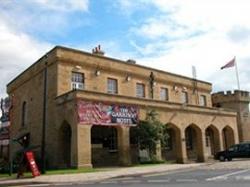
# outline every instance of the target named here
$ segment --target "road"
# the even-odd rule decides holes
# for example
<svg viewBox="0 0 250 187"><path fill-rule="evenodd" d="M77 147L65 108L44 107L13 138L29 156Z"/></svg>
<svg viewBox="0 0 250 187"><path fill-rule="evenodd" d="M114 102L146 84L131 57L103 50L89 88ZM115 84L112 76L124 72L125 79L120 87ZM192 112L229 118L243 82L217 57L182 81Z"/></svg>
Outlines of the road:
<svg viewBox="0 0 250 187"><path fill-rule="evenodd" d="M170 171L163 173L158 173L126 177L114 178L102 181L91 182L87 182L61 183L48 184L42 183L22 185L21 186L31 187L44 186L51 186L74 187L124 187L187 187L246 187L250 186L250 161L233 161L229 162L216 163L208 165L204 165L197 168L174 171L170 172Z"/></svg>
<svg viewBox="0 0 250 187"><path fill-rule="evenodd" d="M186 170L184 171L178 171L170 173L164 173L150 174L138 176L115 178L103 181L87 183L77 183L61 184L47 185L48 186L52 186L73 187L82 187L80 186L89 187L149 187L208 187L250 187L250 169L213 169L204 167L204 168ZM36 185L27 185L30 186L47 186L44 184Z"/></svg>

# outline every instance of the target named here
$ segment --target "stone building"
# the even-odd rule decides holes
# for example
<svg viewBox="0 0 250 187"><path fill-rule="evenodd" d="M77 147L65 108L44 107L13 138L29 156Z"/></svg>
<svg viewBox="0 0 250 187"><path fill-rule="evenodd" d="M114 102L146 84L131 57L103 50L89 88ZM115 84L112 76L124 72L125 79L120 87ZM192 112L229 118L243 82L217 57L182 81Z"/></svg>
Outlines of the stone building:
<svg viewBox="0 0 250 187"><path fill-rule="evenodd" d="M11 134L11 139L26 133L30 133L30 144L35 145L41 145L41 138L43 130L43 120L46 124L46 134L45 138L47 163L49 167L89 167L103 165L129 165L135 161L138 150L136 146L130 143L130 132L133 126L140 120L145 119L146 111L154 109L158 114L161 122L168 125L170 137L167 147L162 148L162 157L168 159L175 159L180 163L185 163L190 160L205 161L216 152L232 144L237 143L239 139L236 118L236 112L213 108L210 94L212 86L210 83L139 65L133 60L124 61L104 56L100 48L96 48L90 53L64 47L56 46L8 84L6 89L13 100ZM12 144L11 150L13 154L19 149L18 144ZM41 151L37 150L38 158Z"/></svg>
<svg viewBox="0 0 250 187"><path fill-rule="evenodd" d="M212 98L213 104L216 107L230 109L237 112L237 121L239 133L239 141L241 142L250 141L250 119L249 110L250 96L249 92L245 91L235 90L234 92L228 91L226 93L222 92L220 92L212 94Z"/></svg>

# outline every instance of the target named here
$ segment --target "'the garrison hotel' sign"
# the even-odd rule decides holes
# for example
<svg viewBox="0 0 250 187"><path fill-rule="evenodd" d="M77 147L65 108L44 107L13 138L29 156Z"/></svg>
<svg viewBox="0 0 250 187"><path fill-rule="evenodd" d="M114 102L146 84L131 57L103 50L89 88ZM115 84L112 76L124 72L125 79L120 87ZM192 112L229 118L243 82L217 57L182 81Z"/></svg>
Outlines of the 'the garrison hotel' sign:
<svg viewBox="0 0 250 187"><path fill-rule="evenodd" d="M79 100L77 103L78 119L79 122L81 123L97 125L136 125L139 119L138 118L139 114L139 110L137 106L123 105L112 104L108 104L100 102L95 102Z"/></svg>

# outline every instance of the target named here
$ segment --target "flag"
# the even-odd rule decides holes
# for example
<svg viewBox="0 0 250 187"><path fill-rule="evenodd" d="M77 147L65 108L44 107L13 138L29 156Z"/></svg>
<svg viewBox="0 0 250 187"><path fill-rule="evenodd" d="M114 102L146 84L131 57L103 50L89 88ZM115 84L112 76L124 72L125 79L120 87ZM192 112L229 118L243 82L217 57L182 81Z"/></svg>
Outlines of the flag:
<svg viewBox="0 0 250 187"><path fill-rule="evenodd" d="M235 66L235 56L233 59L228 62L228 63L221 67L221 70L227 68L229 68Z"/></svg>

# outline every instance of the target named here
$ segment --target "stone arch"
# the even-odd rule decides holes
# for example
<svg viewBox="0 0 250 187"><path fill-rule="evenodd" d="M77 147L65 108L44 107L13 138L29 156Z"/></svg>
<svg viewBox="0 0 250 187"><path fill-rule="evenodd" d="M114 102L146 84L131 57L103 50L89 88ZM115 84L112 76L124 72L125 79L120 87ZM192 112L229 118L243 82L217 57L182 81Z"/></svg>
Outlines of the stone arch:
<svg viewBox="0 0 250 187"><path fill-rule="evenodd" d="M138 127L135 126L131 126L129 129L129 136L130 148L131 158L131 162L134 164L138 164L140 161L140 149L138 141L138 138L135 132L136 132L136 128Z"/></svg>
<svg viewBox="0 0 250 187"><path fill-rule="evenodd" d="M181 145L182 138L181 137L181 129L176 125L172 123L167 123L167 129L166 133L168 133L169 137L166 143L166 146L164 147L162 147L162 155L164 159L169 160L176 160L176 162L182 162L183 160Z"/></svg>
<svg viewBox="0 0 250 187"><path fill-rule="evenodd" d="M208 153L208 156L212 156L211 157L217 153L219 150L220 152L220 135L219 131L217 127L211 124L211 125L208 126L205 131L205 136L206 140L205 144L206 148L206 152Z"/></svg>
<svg viewBox="0 0 250 187"><path fill-rule="evenodd" d="M230 147L231 145L235 144L234 130L229 126L228 125L226 126L222 129L223 145L224 149L226 149Z"/></svg>
<svg viewBox="0 0 250 187"><path fill-rule="evenodd" d="M113 126L112 126L93 125L91 129L91 140L92 164L94 167L105 166L114 166L119 164L118 145L118 131L117 127Z"/></svg>
<svg viewBox="0 0 250 187"><path fill-rule="evenodd" d="M63 121L59 129L59 135L58 133L59 142L58 153L59 163L60 161L59 166L62 168L69 168L72 166L71 161L71 146L72 136L72 132L70 124L66 121Z"/></svg>
<svg viewBox="0 0 250 187"><path fill-rule="evenodd" d="M203 145L202 132L200 128L195 124L189 124L185 129L185 136L186 146L187 156L188 160L201 161L203 161L203 152L204 150Z"/></svg>

